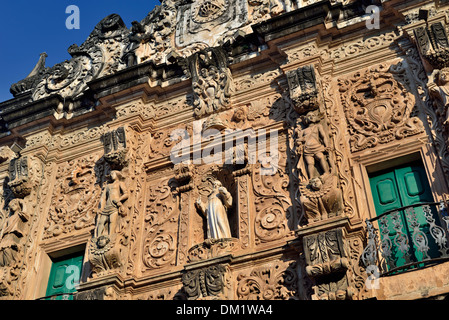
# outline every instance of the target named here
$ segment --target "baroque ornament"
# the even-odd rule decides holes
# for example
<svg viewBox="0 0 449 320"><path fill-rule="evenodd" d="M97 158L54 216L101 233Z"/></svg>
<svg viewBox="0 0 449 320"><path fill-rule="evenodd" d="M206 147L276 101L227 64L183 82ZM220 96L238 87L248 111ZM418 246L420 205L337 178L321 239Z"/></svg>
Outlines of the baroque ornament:
<svg viewBox="0 0 449 320"><path fill-rule="evenodd" d="M230 70L228 67L228 60L227 55L222 48L209 48L195 54L187 59L179 61L184 65L184 71L188 76L192 78L192 86L194 94L194 113L198 118L225 110L229 108L231 95L235 91L233 78Z"/></svg>
<svg viewBox="0 0 449 320"><path fill-rule="evenodd" d="M226 299L230 286L229 271L227 265L219 264L196 270L187 271L182 277L183 288L186 294L188 300L221 300Z"/></svg>
<svg viewBox="0 0 449 320"><path fill-rule="evenodd" d="M295 268L297 263L293 263L291 266L285 267L279 264L260 267L256 268L249 273L242 273L237 276L238 285L236 290L239 300L286 300L296 298L298 294L298 276Z"/></svg>
<svg viewBox="0 0 449 320"><path fill-rule="evenodd" d="M149 196L146 207L145 226L144 230L145 234L143 241L143 254L142 258L145 267L151 269L158 269L167 266L174 265L176 256L178 224L178 217L179 213L178 206L178 201L176 196L169 185L169 179L158 181L158 184L150 187L149 192Z"/></svg>
<svg viewBox="0 0 449 320"><path fill-rule="evenodd" d="M55 115L58 119L65 115L68 118L72 117L76 108L74 101L80 98L87 89L87 83L97 78L114 73L127 66L121 60L122 53L124 49L129 41L127 37L128 30L119 15L113 14L103 19L95 28L86 41L80 46L75 44L69 47L68 51L72 58L56 65L50 68L45 67L46 53L41 54L39 61L29 76L11 87L11 91L15 96L24 93L31 93L32 100L36 101L53 95L57 95L67 101L67 107L63 102L58 106ZM90 98L87 97L79 103L87 105Z"/></svg>
<svg viewBox="0 0 449 320"><path fill-rule="evenodd" d="M198 1L188 2L180 5L178 9L177 22L177 26L175 34L175 44L179 51L183 56L187 56L200 50L209 47L215 47L226 42L227 40L232 39L232 35L241 27L247 23L248 17L248 5L247 0L200 0Z"/></svg>
<svg viewBox="0 0 449 320"><path fill-rule="evenodd" d="M449 66L449 42L445 28L442 22L434 23L427 27L420 27L413 31L421 54L424 59L435 69L441 69Z"/></svg>
<svg viewBox="0 0 449 320"><path fill-rule="evenodd" d="M424 128L420 118L410 116L415 106L415 96L404 86L405 78L405 69L393 74L388 66L383 64L368 70L356 73L348 79L339 79L339 91L351 135L349 143L353 152L359 151L392 141L397 140L423 132Z"/></svg>
<svg viewBox="0 0 449 320"><path fill-rule="evenodd" d="M307 265L306 270L307 275L315 280L315 298L322 300L341 300L352 299L355 290L349 286L349 281L346 273L349 267L349 261L345 246L342 229L333 229L335 230L326 231L304 237L303 242L306 261Z"/></svg>
<svg viewBox="0 0 449 320"><path fill-rule="evenodd" d="M290 93L290 99L292 100L293 106L295 110L298 114L302 114L308 111L318 109L319 105L318 90L316 78L314 69L312 65L308 65L310 66L305 66L292 71L287 72L287 76Z"/></svg>
<svg viewBox="0 0 449 320"><path fill-rule="evenodd" d="M100 173L103 168L101 164L95 164L96 160L94 156L90 156L72 161L59 165L56 177L56 181L46 224L44 228L44 239L55 237L90 227L95 224L95 208L98 204L97 194L99 194L99 188L97 184L96 175Z"/></svg>

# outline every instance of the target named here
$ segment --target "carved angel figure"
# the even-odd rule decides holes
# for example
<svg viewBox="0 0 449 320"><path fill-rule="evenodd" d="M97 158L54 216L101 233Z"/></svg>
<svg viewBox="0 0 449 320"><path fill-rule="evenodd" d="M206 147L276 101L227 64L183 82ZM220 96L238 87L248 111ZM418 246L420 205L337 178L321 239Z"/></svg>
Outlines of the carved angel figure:
<svg viewBox="0 0 449 320"><path fill-rule="evenodd" d="M224 187L220 181L214 179L213 184L213 190L209 196L207 204L203 203L199 197L196 203L196 206L201 213L207 218L207 239L217 239L230 238L232 237L228 220L227 211L232 205L232 197L228 190Z"/></svg>
<svg viewBox="0 0 449 320"><path fill-rule="evenodd" d="M295 139L296 148L296 152L300 157L298 164L299 171L306 171L301 173L307 176L307 180L316 177L316 163L318 163L323 174L330 172L328 161L324 153L329 151L329 144L328 139L323 127L320 123L321 119L321 114L317 111L310 111L304 118L306 128L302 129L298 122L295 132L296 140ZM305 163L305 169L301 168Z"/></svg>
<svg viewBox="0 0 449 320"><path fill-rule="evenodd" d="M126 211L123 204L128 198L128 193L125 184L121 180L122 176L120 172L116 171L112 171L110 175L112 182L107 184L101 196L95 232L95 237L98 238L102 236L109 236L116 231L118 216L126 216Z"/></svg>
<svg viewBox="0 0 449 320"><path fill-rule="evenodd" d="M0 266L4 267L5 266L10 265L11 262L15 261L15 257L19 249L18 247L20 240L24 235L26 224L30 218L28 214L24 211L23 204L23 200L19 199L13 199L9 204L10 215L6 220L3 228L1 237L0 246Z"/></svg>

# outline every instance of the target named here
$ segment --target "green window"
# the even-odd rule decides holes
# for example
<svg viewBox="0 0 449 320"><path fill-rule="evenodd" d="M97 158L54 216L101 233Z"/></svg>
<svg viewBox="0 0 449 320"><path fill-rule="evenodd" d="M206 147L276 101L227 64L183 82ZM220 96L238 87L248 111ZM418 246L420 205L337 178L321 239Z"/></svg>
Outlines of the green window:
<svg viewBox="0 0 449 320"><path fill-rule="evenodd" d="M76 292L76 287L79 283L80 279L83 262L83 254L74 255L53 260L48 283L46 295L49 300L72 300L74 296L70 294Z"/></svg>
<svg viewBox="0 0 449 320"><path fill-rule="evenodd" d="M429 225L426 221L422 206L418 206L413 208L403 208L415 204L433 203L434 201L424 168L420 160L415 162L403 165L390 169L370 174L370 183L372 194L377 216L391 210L398 209L397 212L391 212L381 217L378 221L382 244L388 256L386 263L389 269L403 266L439 256L436 244L432 241L428 241L427 245L429 248L423 255L423 250L420 250L420 244L424 243L425 237L430 240ZM436 207L432 207L432 211L434 218L438 221Z"/></svg>

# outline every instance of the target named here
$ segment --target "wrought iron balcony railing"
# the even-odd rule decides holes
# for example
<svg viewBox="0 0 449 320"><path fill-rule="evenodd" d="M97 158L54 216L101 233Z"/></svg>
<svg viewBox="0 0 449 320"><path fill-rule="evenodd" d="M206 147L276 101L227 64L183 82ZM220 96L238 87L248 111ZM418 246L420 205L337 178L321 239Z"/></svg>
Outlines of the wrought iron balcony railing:
<svg viewBox="0 0 449 320"><path fill-rule="evenodd" d="M367 219L367 244L361 258L368 272L378 272L378 277L418 268L449 260L448 248L449 232L449 218L446 202L438 203L424 203L411 205L388 211L372 219Z"/></svg>

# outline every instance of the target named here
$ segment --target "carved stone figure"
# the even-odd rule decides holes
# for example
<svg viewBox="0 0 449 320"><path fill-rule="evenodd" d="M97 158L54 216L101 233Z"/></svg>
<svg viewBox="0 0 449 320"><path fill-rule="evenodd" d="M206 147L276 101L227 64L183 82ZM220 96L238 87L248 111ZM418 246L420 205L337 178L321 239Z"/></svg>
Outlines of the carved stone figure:
<svg viewBox="0 0 449 320"><path fill-rule="evenodd" d="M196 206L201 213L207 218L207 238L210 239L232 238L227 213L228 209L232 206L232 197L226 188L223 187L221 182L217 180L214 180L212 193L208 196L208 201L205 205L202 201L200 197L197 199Z"/></svg>
<svg viewBox="0 0 449 320"><path fill-rule="evenodd" d="M301 183L299 187L301 194L300 200L304 208L304 213L308 223L316 222L337 216L341 214L343 210L342 195L341 191L338 187L338 178L334 175L326 174L324 176L313 178L307 183Z"/></svg>
<svg viewBox="0 0 449 320"><path fill-rule="evenodd" d="M444 124L446 125L449 124L449 113L447 110L449 106L449 67L440 70L436 70L433 74L434 79L429 81L428 87L431 94L435 99L435 104L440 113L445 116Z"/></svg>
<svg viewBox="0 0 449 320"><path fill-rule="evenodd" d="M123 58L126 63L127 67L133 66L137 64L138 63L136 53L136 51L141 42L143 38L143 34L145 33L145 30L143 26L137 21L133 21L132 23L131 32L129 36L129 43L125 50L125 52L123 56Z"/></svg>
<svg viewBox="0 0 449 320"><path fill-rule="evenodd" d="M123 266L121 253L122 243L118 239L120 231L120 217L123 218L127 215L127 208L125 208L124 203L128 198L128 191L126 185L121 181L122 177L121 173L117 171L112 171L110 175L111 181L107 184L102 193L96 220L96 226L94 231L94 235L89 244L89 260L93 272L92 275L94 277L98 276L109 270L115 269Z"/></svg>
<svg viewBox="0 0 449 320"><path fill-rule="evenodd" d="M0 267L10 266L16 259L17 254L19 250L19 245L21 238L23 238L25 234L26 223L29 221L30 217L24 210L24 204L23 200L19 199L13 199L9 204L9 211L10 213L4 224L3 229L1 234L0 247Z"/></svg>
<svg viewBox="0 0 449 320"><path fill-rule="evenodd" d="M295 153L299 158L297 166L298 172L299 174L308 180L323 174L330 172L330 166L326 154L330 149L329 140L322 124L320 123L322 119L322 114L318 110L314 111L310 111L306 116L302 118L306 127L302 129L298 120L294 133L296 146L295 149Z"/></svg>
<svg viewBox="0 0 449 320"><path fill-rule="evenodd" d="M111 236L112 233L116 232L117 224L119 215L123 217L127 215L126 209L123 204L129 197L126 185L121 181L122 177L121 173L117 171L112 171L110 175L112 182L107 184L102 194L99 206L99 210L97 215L97 219L95 233L95 237L98 238L102 236Z"/></svg>

